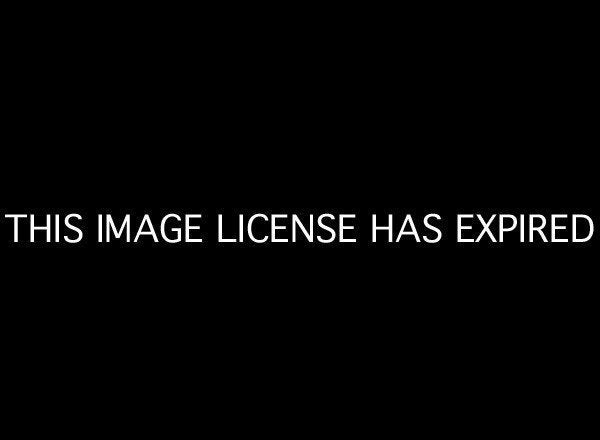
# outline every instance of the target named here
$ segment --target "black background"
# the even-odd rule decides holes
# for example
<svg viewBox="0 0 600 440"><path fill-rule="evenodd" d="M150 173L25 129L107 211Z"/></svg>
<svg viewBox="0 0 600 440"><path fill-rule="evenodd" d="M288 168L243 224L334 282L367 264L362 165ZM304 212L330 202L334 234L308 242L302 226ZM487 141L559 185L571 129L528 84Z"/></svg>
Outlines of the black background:
<svg viewBox="0 0 600 440"><path fill-rule="evenodd" d="M597 335L594 275L597 241L586 245L518 246L461 246L455 243L453 219L457 213L585 213L597 219L593 154L597 94L591 30L580 17L549 20L539 15L451 11L310 14L237 10L218 15L211 11L153 15L120 13L100 20L99 12L63 22L29 12L7 34L3 63L3 109L2 212L42 213L151 212L201 213L209 218L219 212L355 212L361 214L361 244L318 247L271 246L259 248L178 247L14 246L3 240L3 324L11 413L22 416L37 408L53 426L82 420L88 426L108 427L114 421L133 420L135 426L174 430L187 421L203 426L207 419L226 429L273 428L281 422L288 433L328 420L331 430L401 428L407 419L427 430L473 428L481 421L488 430L511 429L515 422L532 421L531 427L573 428L573 413L582 421L588 412L585 398L593 392L593 342ZM371 247L365 221L373 213L440 213L447 222L444 241L438 246Z"/></svg>

